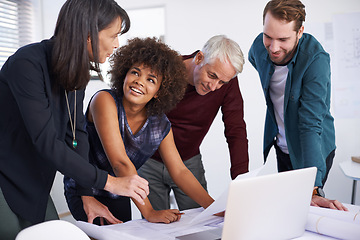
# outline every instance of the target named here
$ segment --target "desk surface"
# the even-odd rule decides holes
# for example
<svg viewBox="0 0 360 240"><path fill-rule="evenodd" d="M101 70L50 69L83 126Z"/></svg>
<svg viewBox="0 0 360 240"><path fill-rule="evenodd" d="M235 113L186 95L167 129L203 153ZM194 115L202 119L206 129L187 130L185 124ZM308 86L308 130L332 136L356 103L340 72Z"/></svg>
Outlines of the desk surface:
<svg viewBox="0 0 360 240"><path fill-rule="evenodd" d="M357 180L360 181L360 163L357 163L353 161L349 160L348 161L344 161L339 163L339 165L343 172L346 176L353 179L353 180Z"/></svg>
<svg viewBox="0 0 360 240"><path fill-rule="evenodd" d="M76 225L82 229L87 234L95 239L101 240L118 239L129 239L127 240L151 239L174 240L176 236L192 233L209 229L218 226L219 228L224 220L218 221L220 217L212 216L210 220L211 224L205 224L208 226L195 226L183 225L182 221L177 222L170 224L158 224L150 223L143 219L134 220L121 224L105 226L98 226L84 222L76 222ZM305 231L304 235L295 240L303 240L326 239L330 240L335 238L319 234L309 231ZM190 210L185 210L186 214L182 218L183 222L189 220L199 213L198 209L194 209ZM360 206L345 204L349 208L349 212L356 213L360 212ZM192 230L196 229L196 231Z"/></svg>

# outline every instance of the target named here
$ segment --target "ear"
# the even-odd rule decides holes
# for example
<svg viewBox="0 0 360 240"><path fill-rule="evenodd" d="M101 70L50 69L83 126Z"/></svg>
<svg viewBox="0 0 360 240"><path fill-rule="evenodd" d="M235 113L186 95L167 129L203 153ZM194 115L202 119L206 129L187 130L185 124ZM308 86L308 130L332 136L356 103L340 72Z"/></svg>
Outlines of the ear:
<svg viewBox="0 0 360 240"><path fill-rule="evenodd" d="M92 62L93 58L93 55L91 41L90 37L88 37L87 40L87 49L89 56L89 57Z"/></svg>
<svg viewBox="0 0 360 240"><path fill-rule="evenodd" d="M304 31L304 26L302 25L298 31L297 35L298 37L299 40L302 36Z"/></svg>
<svg viewBox="0 0 360 240"><path fill-rule="evenodd" d="M196 54L195 59L195 64L198 65L204 60L204 55L202 51L200 51Z"/></svg>
<svg viewBox="0 0 360 240"><path fill-rule="evenodd" d="M155 95L152 97L157 100L159 99L157 99L158 97L159 91L157 91Z"/></svg>
<svg viewBox="0 0 360 240"><path fill-rule="evenodd" d="M159 101L158 94L157 92L153 97L153 98L155 101Z"/></svg>

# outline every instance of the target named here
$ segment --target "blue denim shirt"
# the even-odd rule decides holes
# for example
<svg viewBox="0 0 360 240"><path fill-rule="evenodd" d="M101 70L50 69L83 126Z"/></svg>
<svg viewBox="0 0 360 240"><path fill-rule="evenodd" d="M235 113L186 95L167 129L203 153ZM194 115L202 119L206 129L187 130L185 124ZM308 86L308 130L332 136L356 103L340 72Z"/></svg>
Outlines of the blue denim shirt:
<svg viewBox="0 0 360 240"><path fill-rule="evenodd" d="M285 133L292 166L296 169L314 166L318 168L315 184L315 186L322 186L322 180L325 176L326 172L326 158L331 151L335 149L335 139L334 120L330 113L330 96L331 92L330 67L330 59L329 54L325 52L321 45L314 37L309 34L304 33L298 44L296 53L287 66L289 70L285 88L284 103L284 117ZM263 35L261 32L254 41L250 49L248 58L259 74L267 106L267 111L265 123L263 152L265 161L271 148L274 144L278 129L274 113L274 108L269 93L270 80L274 72L274 65L270 59L263 43Z"/></svg>

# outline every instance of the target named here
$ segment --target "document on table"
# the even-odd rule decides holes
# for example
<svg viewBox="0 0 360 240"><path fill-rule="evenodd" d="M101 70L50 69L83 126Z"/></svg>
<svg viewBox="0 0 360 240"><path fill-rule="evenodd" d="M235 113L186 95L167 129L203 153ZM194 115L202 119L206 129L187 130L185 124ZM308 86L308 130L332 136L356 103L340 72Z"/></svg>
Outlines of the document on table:
<svg viewBox="0 0 360 240"><path fill-rule="evenodd" d="M202 231L217 228L222 228L224 217L210 216L195 224L191 224L191 220L204 210L201 208L182 211L185 213L179 221L168 224L158 223L151 223L144 219L133 220L125 223L105 226L99 226L80 221L76 221L76 225L91 237L101 240L113 240L117 239L136 240L152 239L161 240L173 240L178 236Z"/></svg>
<svg viewBox="0 0 360 240"><path fill-rule="evenodd" d="M315 207L310 206L310 208L306 225L306 230L324 235L341 239L357 240L360 239L360 207L354 205L346 206L349 208L348 212L330 209Z"/></svg>

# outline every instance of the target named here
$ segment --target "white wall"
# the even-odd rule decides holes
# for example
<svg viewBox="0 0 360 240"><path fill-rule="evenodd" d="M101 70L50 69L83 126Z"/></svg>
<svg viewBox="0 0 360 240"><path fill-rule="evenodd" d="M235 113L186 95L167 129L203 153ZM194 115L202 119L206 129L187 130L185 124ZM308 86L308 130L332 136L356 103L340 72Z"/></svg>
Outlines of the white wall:
<svg viewBox="0 0 360 240"><path fill-rule="evenodd" d="M165 39L166 43L183 54L188 54L202 47L208 38L216 34L225 34L239 43L247 59L247 54L253 40L262 30L262 12L267 0L254 0L250 1L228 0L217 1L213 0L155 0L151 1L145 0L134 0L130 1L118 0L119 5L126 9L132 9L146 7L165 6L166 16L166 34ZM265 116L265 103L258 76L256 72L247 60L243 72L238 76L241 90L244 99L245 113L249 143L250 169L258 168L262 163L262 146L263 128ZM338 162L349 160L351 155L360 155L360 128L359 119L343 119L334 115L335 119L337 149L333 167L330 173L325 189L327 197L340 200L345 203L350 203L352 181L346 178L339 168ZM210 194L215 198L219 196L229 181L229 156L226 143L223 134L223 126L220 115L215 120L201 147L204 161ZM307 25L331 22L333 14L356 12L360 12L360 0L319 0L315 1L302 0L306 7L307 15L305 26L305 33ZM64 0L43 0L44 18L44 37L51 37L56 20L56 16ZM64 205L61 201L62 189L61 182L57 181L53 193L60 212L64 209ZM360 204L359 186L356 204ZM274 158L273 151L269 157Z"/></svg>

